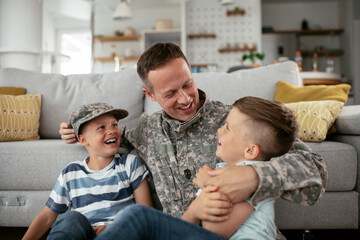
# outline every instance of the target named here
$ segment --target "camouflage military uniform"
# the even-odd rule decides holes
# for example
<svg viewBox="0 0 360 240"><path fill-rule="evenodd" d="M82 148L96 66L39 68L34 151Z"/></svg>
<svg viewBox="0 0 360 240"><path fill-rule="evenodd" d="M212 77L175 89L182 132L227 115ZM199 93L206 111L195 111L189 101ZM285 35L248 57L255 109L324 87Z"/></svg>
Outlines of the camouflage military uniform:
<svg viewBox="0 0 360 240"><path fill-rule="evenodd" d="M156 112L150 116L146 115L142 116L137 128L125 133L125 144L132 145L137 151L140 157L145 160L153 175L155 187L164 211L176 217L181 217L195 197L198 187L192 181L197 170L205 164L215 167L216 163L220 161L215 154L217 143L217 129L223 125L231 107L220 102L209 100L200 89L199 94L200 98L204 103L195 116L185 122L173 119L163 111ZM277 197L281 195L290 201L311 204L316 202L323 190L327 175L324 163L321 157L308 151L307 147L299 142L293 152L282 157L275 158L270 162L259 163L254 167L258 174L260 180L258 189L251 199L254 205L268 197Z"/></svg>

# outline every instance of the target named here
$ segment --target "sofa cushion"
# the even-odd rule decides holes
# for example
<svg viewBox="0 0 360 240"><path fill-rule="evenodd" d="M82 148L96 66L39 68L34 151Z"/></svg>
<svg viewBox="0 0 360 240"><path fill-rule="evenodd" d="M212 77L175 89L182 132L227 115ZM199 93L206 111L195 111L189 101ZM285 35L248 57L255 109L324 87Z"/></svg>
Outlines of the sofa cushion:
<svg viewBox="0 0 360 240"><path fill-rule="evenodd" d="M358 105L354 106L345 106L337 118L335 122L335 125L337 133L343 134L360 135L360 120L359 122L360 116L360 109Z"/></svg>
<svg viewBox="0 0 360 240"><path fill-rule="evenodd" d="M278 81L285 81L297 86L302 86L302 81L297 66L293 61L288 61L282 63L264 66L256 68L240 70L231 73L215 72L194 73L193 76L197 87L205 92L212 100L216 100L231 105L238 99L245 96L253 96L273 100L275 95L276 86ZM145 99L145 113L150 114L161 109L161 107L156 103L147 98ZM218 89L220 85L221 90Z"/></svg>
<svg viewBox="0 0 360 240"><path fill-rule="evenodd" d="M41 110L41 94L36 94L20 95L16 96L12 95L0 95L0 142L7 141L34 140L39 139L39 122Z"/></svg>
<svg viewBox="0 0 360 240"><path fill-rule="evenodd" d="M22 87L26 88L29 94L42 93L42 112L40 120L40 138L60 138L59 132L59 126L61 122L67 122L71 112L82 105L92 103L101 102L105 102L116 108L123 108L129 111L129 116L120 121L119 125L125 125L129 128L135 127L138 119L143 110L143 101L142 84L135 69L130 69L118 72L113 72L101 74L84 74L63 76L59 74L48 74L38 73L17 69L3 69L0 73L0 86L9 86Z"/></svg>
<svg viewBox="0 0 360 240"><path fill-rule="evenodd" d="M298 136L302 141L319 142L325 140L328 130L332 126L338 115L341 111L343 107L344 103L337 101L309 101L305 102L300 102L284 104L291 109L296 117L299 128L299 132Z"/></svg>
<svg viewBox="0 0 360 240"><path fill-rule="evenodd" d="M277 199L275 203L275 220L276 226L280 229L358 229L358 192L354 191L350 191L348 192L326 192L319 202L312 206L304 206L286 201L282 199ZM345 235L342 239L348 239Z"/></svg>
<svg viewBox="0 0 360 240"><path fill-rule="evenodd" d="M17 198L25 199L25 205L21 206L8 206L0 205L0 211L1 215L0 220L0 226L7 226L14 227L12 226L21 227L28 227L34 219L39 212L43 209L51 191L47 190L48 191L21 191L17 190L9 191L0 190L0 196L7 199L12 198L12 199ZM20 234L17 239L21 238ZM4 239L4 236L1 237Z"/></svg>
<svg viewBox="0 0 360 240"><path fill-rule="evenodd" d="M352 191L355 187L357 175L357 152L355 148L351 145L338 142L328 141L324 141L320 143L314 143L310 142L306 143L312 150L322 156L324 160L327 167L328 175L328 181L326 187L326 191Z"/></svg>
<svg viewBox="0 0 360 240"><path fill-rule="evenodd" d="M315 85L299 87L292 85L291 83L280 81L277 86L275 96L275 100L285 103L289 103L303 101L331 100L340 101L346 104L348 96L351 86L347 84L329 85Z"/></svg>
<svg viewBox="0 0 360 240"><path fill-rule="evenodd" d="M51 190L63 168L69 163L75 161L80 161L86 158L88 154L85 148L80 144L67 144L60 139L42 139L35 141L7 142L0 142L0 162L2 167L0 169L0 189L7 190L11 190L15 189L20 190Z"/></svg>

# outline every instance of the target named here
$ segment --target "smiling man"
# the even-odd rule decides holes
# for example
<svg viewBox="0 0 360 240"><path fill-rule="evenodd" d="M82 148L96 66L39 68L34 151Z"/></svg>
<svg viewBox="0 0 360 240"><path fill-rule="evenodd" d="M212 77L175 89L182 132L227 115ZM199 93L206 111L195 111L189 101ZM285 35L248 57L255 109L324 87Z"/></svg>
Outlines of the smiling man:
<svg viewBox="0 0 360 240"><path fill-rule="evenodd" d="M221 160L216 157L217 135L217 129L223 125L231 107L220 102L210 100L203 91L197 89L188 62L178 46L170 43L158 43L143 53L138 62L138 73L144 84L143 92L152 100L159 103L163 110L150 115L143 114L137 127L125 133L123 144L130 149L136 148L138 154L147 164L152 173L156 191L164 211L178 218L182 216L196 197L197 187L192 181L197 170L204 165L208 164L213 167ZM234 203L249 199L253 205L269 197L276 198L280 196L287 200L306 205L311 205L318 201L324 190L327 174L324 160L317 154L312 152L305 144L298 140L290 153L256 165L248 166L231 166L215 170L209 184L215 185L220 193ZM72 136L73 132L64 122L60 127L60 133L65 142L75 142ZM223 216L232 210L229 206L221 210ZM211 217L219 217L218 211L214 211ZM301 174L297 174L297 169L301 169Z"/></svg>
<svg viewBox="0 0 360 240"><path fill-rule="evenodd" d="M146 80L147 88L143 88L143 92L152 100L158 102L165 112L174 119L177 119L181 121L186 121L196 114L196 113L201 106L199 103L199 94L190 71L188 63L181 58L177 58L172 60L163 67L153 70L148 73L148 79L152 79L147 81Z"/></svg>

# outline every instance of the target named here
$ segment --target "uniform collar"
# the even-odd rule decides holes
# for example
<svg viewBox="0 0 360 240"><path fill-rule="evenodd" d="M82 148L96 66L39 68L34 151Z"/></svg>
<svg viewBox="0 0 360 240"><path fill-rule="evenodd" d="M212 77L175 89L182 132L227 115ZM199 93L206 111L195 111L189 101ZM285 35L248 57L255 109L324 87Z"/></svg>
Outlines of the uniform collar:
<svg viewBox="0 0 360 240"><path fill-rule="evenodd" d="M212 110L213 106L212 102L210 100L207 96L202 90L198 89L200 102L204 102L202 106L193 117L186 121L182 121L175 119L174 119L168 115L164 110L162 113L162 117L164 121L168 123L175 132L182 132L189 128L189 127L193 125L193 123L198 122L200 118L201 118L208 112Z"/></svg>

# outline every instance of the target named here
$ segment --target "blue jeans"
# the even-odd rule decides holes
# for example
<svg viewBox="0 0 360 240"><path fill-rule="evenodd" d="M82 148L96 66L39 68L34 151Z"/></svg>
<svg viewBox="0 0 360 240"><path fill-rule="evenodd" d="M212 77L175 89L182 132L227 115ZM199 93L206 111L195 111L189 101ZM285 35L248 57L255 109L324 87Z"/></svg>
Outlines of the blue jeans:
<svg viewBox="0 0 360 240"><path fill-rule="evenodd" d="M116 218L100 235L96 237L96 240L102 240L122 239L131 240L136 239L177 240L192 239L196 240L200 239L215 240L222 240L226 239L201 227L171 216L153 208L142 205L135 204L125 208ZM74 211L70 211L61 216L54 224L48 236L48 240L59 239L64 239L73 240L77 239L82 240L93 239L96 235L87 218L79 212Z"/></svg>
<svg viewBox="0 0 360 240"><path fill-rule="evenodd" d="M86 240L95 238L96 234L89 221L84 215L76 211L71 211L64 214L58 218L52 227L48 236L47 240L62 240L60 239L69 240L79 240L81 239Z"/></svg>
<svg viewBox="0 0 360 240"><path fill-rule="evenodd" d="M207 240L216 239L222 240L226 239L201 227L171 216L153 208L142 205L135 204L125 208L112 224L107 227L100 235L96 237L96 240L123 239L131 240L135 239L178 240L183 240L185 239L190 240L207 239Z"/></svg>

